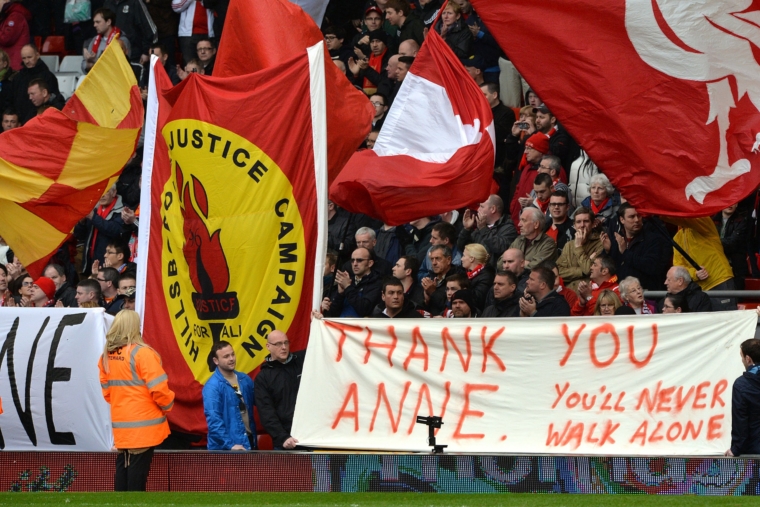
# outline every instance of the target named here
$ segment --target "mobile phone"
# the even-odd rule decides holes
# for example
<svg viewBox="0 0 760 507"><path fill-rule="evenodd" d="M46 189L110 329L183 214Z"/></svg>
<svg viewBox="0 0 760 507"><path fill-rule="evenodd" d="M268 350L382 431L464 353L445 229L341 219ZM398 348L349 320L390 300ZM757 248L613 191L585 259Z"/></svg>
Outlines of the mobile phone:
<svg viewBox="0 0 760 507"><path fill-rule="evenodd" d="M528 130L529 126L529 123L527 122L517 122L517 125L520 130Z"/></svg>

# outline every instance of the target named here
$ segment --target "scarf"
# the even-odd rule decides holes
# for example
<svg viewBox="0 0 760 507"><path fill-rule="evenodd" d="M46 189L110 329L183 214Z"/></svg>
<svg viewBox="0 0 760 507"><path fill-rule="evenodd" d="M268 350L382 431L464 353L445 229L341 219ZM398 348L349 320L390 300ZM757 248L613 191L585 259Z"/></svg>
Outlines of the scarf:
<svg viewBox="0 0 760 507"><path fill-rule="evenodd" d="M106 46L109 45L115 36L121 36L121 30L116 27L112 27L111 33L108 37L106 41ZM93 53L97 55L102 39L102 35L98 34L94 39L92 44L93 48Z"/></svg>
<svg viewBox="0 0 760 507"><path fill-rule="evenodd" d="M483 264L479 264L476 268L472 270L467 272L467 278L471 280L477 276L484 269L484 265Z"/></svg>
<svg viewBox="0 0 760 507"><path fill-rule="evenodd" d="M105 220L115 206L116 202L119 199L114 198L112 202L106 207L98 206L96 214ZM90 261L94 255L96 241L98 233L98 228L93 227L93 232L89 251Z"/></svg>
<svg viewBox="0 0 760 507"><path fill-rule="evenodd" d="M378 74L382 74L383 70L383 59L387 51L387 47L380 55L376 55L372 52L370 55L368 64L370 68L374 69ZM365 93L372 93L374 94L377 90L377 86L365 77L363 83L363 88L365 91Z"/></svg>
<svg viewBox="0 0 760 507"><path fill-rule="evenodd" d="M608 196L598 207L594 202L592 198L590 201L591 207L593 212L595 216L599 214L606 207L610 200Z"/></svg>
<svg viewBox="0 0 760 507"><path fill-rule="evenodd" d="M549 199L545 200L547 201L542 201L537 198L536 197L535 202L542 213L546 213L547 210L549 205Z"/></svg>

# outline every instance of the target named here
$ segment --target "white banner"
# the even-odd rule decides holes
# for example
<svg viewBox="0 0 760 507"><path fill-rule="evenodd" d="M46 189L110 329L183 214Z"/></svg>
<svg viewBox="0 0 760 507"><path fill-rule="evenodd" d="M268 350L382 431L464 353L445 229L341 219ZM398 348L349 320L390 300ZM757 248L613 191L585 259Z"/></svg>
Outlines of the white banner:
<svg viewBox="0 0 760 507"><path fill-rule="evenodd" d="M437 441L455 452L629 455L718 455L730 447L732 383L744 371L739 356L739 343L754 336L757 316L753 310L702 314L535 319L335 320L314 320L291 433L303 445L328 448L404 451L427 451L428 427L415 423L416 416L443 415L444 426L437 433Z"/></svg>
<svg viewBox="0 0 760 507"><path fill-rule="evenodd" d="M48 309L0 308L0 396L3 412L0 416L0 448L9 451L51 450L58 451L109 451L113 444L109 406L103 398L99 382L98 361L103 351L106 332L113 318L100 309L52 308Z"/></svg>

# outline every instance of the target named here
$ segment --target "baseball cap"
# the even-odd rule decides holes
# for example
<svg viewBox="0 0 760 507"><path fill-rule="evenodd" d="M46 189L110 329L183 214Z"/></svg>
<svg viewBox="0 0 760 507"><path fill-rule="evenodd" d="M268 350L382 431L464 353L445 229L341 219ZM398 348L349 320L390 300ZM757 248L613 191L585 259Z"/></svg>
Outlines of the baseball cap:
<svg viewBox="0 0 760 507"><path fill-rule="evenodd" d="M551 114L551 113L547 106L543 103L537 107L532 109L533 113L536 113L540 112L543 114Z"/></svg>

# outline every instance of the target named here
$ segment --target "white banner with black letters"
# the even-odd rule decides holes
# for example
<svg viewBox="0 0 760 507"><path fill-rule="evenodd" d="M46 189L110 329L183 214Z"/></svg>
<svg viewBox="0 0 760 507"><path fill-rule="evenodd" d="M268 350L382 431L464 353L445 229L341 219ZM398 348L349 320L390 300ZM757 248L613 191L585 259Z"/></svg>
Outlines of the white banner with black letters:
<svg viewBox="0 0 760 507"><path fill-rule="evenodd" d="M106 333L112 319L101 309L52 308L44 309L16 308L0 308L0 396L3 412L0 416L0 449L8 451L109 451L113 444L109 407L102 395L97 364L104 347Z"/></svg>

